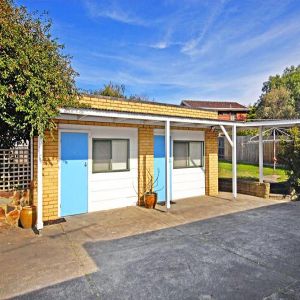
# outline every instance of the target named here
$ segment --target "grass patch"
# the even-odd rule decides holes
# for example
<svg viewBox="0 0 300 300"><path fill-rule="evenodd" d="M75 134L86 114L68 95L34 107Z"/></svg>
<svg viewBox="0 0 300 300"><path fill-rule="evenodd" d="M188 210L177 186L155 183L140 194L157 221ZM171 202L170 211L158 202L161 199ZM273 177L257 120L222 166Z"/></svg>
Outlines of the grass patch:
<svg viewBox="0 0 300 300"><path fill-rule="evenodd" d="M238 178L243 179L258 180L259 176L259 170L258 165L247 163L238 163L237 168L237 172ZM272 166L265 166L264 169L264 175L279 175L278 182L286 181L287 180L287 176L285 172L285 169L281 167L277 167L274 171ZM219 178L232 178L232 166L231 162L223 161L219 161Z"/></svg>

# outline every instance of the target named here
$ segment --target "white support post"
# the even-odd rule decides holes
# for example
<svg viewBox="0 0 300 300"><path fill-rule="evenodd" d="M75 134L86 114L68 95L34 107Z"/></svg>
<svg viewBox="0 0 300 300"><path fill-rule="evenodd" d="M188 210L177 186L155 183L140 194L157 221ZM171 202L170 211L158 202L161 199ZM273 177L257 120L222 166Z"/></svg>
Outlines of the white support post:
<svg viewBox="0 0 300 300"><path fill-rule="evenodd" d="M171 121L167 120L165 122L165 168L166 170L165 175L166 173L165 183L166 203L167 209L170 209L170 122Z"/></svg>
<svg viewBox="0 0 300 300"><path fill-rule="evenodd" d="M262 183L263 183L263 176L264 178L263 169L263 129L261 125L259 128L259 182Z"/></svg>
<svg viewBox="0 0 300 300"><path fill-rule="evenodd" d="M33 152L33 145L34 141L32 136L30 139L30 179L32 182L33 178L33 168L34 164L33 159L34 159Z"/></svg>
<svg viewBox="0 0 300 300"><path fill-rule="evenodd" d="M232 130L232 169L232 193L234 198L237 198L237 136L236 138L237 132L236 125L233 125Z"/></svg>
<svg viewBox="0 0 300 300"><path fill-rule="evenodd" d="M41 230L43 227L43 176L42 172L43 168L43 138L39 136L38 137L38 157L37 176L37 224L36 226L37 230Z"/></svg>

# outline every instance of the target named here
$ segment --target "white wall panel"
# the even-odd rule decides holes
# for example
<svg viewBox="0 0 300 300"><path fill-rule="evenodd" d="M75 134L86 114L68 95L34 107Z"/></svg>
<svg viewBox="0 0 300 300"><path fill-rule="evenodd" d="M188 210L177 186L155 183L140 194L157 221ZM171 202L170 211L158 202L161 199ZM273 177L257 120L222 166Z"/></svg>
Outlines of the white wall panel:
<svg viewBox="0 0 300 300"><path fill-rule="evenodd" d="M137 204L137 195L136 193L138 181L138 147L137 140L138 132L136 128L105 127L91 127L90 148L90 161L89 192L89 211L103 210L132 205ZM92 138L108 138L106 139L120 138L129 139L130 147L130 160L129 162L130 170L128 171L97 173L92 173Z"/></svg>
<svg viewBox="0 0 300 300"><path fill-rule="evenodd" d="M185 198L198 196L205 195L205 174L204 167L199 168L188 168L172 169L172 200L176 200ZM171 134L172 142L175 140L180 141L204 141L204 132L200 131L171 130Z"/></svg>

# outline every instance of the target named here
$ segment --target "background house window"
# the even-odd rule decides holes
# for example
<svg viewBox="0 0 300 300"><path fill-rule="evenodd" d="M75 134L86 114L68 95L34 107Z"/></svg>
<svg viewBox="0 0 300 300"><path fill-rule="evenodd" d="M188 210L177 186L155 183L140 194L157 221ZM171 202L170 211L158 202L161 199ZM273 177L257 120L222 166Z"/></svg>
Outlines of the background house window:
<svg viewBox="0 0 300 300"><path fill-rule="evenodd" d="M106 172L120 171L129 170L129 140L125 139L93 139L92 144L93 142L92 149L92 169L93 173Z"/></svg>
<svg viewBox="0 0 300 300"><path fill-rule="evenodd" d="M176 168L186 168L201 167L203 166L204 148L204 142L194 141L174 141L173 148L173 167Z"/></svg>

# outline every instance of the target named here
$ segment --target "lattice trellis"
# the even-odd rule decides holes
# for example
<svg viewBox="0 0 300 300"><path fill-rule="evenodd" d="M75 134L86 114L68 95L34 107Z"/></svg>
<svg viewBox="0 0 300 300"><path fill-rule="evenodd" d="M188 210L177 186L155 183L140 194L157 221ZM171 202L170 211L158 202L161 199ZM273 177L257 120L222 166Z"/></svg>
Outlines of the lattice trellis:
<svg viewBox="0 0 300 300"><path fill-rule="evenodd" d="M25 146L26 147L20 147L13 149L0 149L0 190L9 191L17 188L24 189L29 188L31 176L30 152L29 148Z"/></svg>

